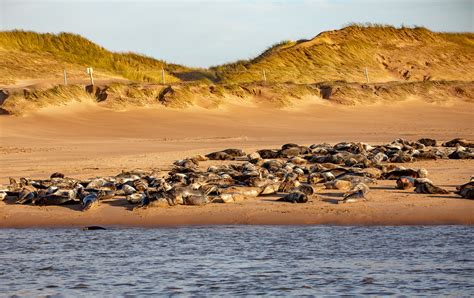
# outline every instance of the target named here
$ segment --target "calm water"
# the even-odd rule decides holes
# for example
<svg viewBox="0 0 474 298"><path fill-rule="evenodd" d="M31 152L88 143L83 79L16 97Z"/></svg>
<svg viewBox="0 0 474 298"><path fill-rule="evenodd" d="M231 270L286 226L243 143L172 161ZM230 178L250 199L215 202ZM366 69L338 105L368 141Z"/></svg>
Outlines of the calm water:
<svg viewBox="0 0 474 298"><path fill-rule="evenodd" d="M70 296L161 295L326 295L352 294L369 295L441 295L474 296L474 227L461 226L412 227L253 226L233 226L229 227L194 227L151 229L112 229L104 231L83 231L79 229L14 229L0 230L0 296L21 295L31 296L60 295Z"/></svg>

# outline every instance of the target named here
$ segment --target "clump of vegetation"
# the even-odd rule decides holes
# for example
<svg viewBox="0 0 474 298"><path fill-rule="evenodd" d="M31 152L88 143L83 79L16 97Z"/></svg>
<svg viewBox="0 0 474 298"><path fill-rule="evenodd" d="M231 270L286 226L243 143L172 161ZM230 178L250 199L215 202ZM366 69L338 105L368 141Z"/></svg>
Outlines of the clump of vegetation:
<svg viewBox="0 0 474 298"><path fill-rule="evenodd" d="M72 102L91 101L95 100L92 95L88 94L82 86L74 85L70 85L68 86L56 86L52 88L43 90L31 90L25 89L12 94L6 99L2 106L2 109L13 115L20 115L47 107L65 105Z"/></svg>
<svg viewBox="0 0 474 298"><path fill-rule="evenodd" d="M365 69L367 68L370 82L405 81L421 81L431 79L439 80L474 79L474 63L472 53L472 48L474 44L474 33L435 33L423 27L415 26L402 26L398 28L389 25L353 23L340 30L324 32L312 39L295 42L283 42L271 47L256 58L248 60L243 60L211 68L215 71L221 83L242 83L263 81L276 82L314 83L324 81L345 80L351 82L362 82L366 81Z"/></svg>
<svg viewBox="0 0 474 298"><path fill-rule="evenodd" d="M117 53L109 51L102 47L78 35L69 33L51 34L49 33L41 34L33 32L16 30L0 32L0 48L7 52L18 52L32 54L33 60L35 55L40 54L47 58L45 62L49 59L61 62L70 67L92 67L98 71L115 75L135 81L150 82L161 82L162 78L162 67L166 72L166 78L167 82L171 82L180 81L170 73L188 69L175 64L170 64L160 60L130 52L126 53ZM13 68L22 66L20 65L8 65Z"/></svg>
<svg viewBox="0 0 474 298"><path fill-rule="evenodd" d="M270 47L253 59L242 60L205 69L185 67L133 53L114 53L78 35L66 33L54 34L41 34L24 31L0 31L0 83L10 84L19 79L53 78L56 83L62 82L63 70L67 68L68 78L86 80L85 67L94 67L95 78L105 78L115 80L122 78L138 82L162 83L162 67L165 71L166 84L184 83L192 85L240 84L251 83L278 83L311 84L319 82L344 80L350 82L369 82L448 80L474 80L474 59L471 51L474 46L474 33L436 33L420 26L406 26L396 27L388 25L367 23L352 23L339 30L324 32L309 40L283 41Z"/></svg>

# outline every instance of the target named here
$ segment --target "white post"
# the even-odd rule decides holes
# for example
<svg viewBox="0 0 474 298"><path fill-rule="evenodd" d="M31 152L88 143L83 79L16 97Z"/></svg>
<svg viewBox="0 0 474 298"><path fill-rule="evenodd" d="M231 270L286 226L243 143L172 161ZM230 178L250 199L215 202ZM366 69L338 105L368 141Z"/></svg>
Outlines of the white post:
<svg viewBox="0 0 474 298"><path fill-rule="evenodd" d="M263 70L263 80L266 82L267 81L266 74L265 70Z"/></svg>
<svg viewBox="0 0 474 298"><path fill-rule="evenodd" d="M161 70L162 70L162 83L165 84L165 74L163 66Z"/></svg>
<svg viewBox="0 0 474 298"><path fill-rule="evenodd" d="M369 83L369 79L368 70L366 66L365 69L365 74L367 83Z"/></svg>
<svg viewBox="0 0 474 298"><path fill-rule="evenodd" d="M93 68L87 68L87 72L89 75L91 83L91 85L94 85L93 72Z"/></svg>
<svg viewBox="0 0 474 298"><path fill-rule="evenodd" d="M67 73L65 68L64 70L64 85L68 86L66 85L68 85L67 77Z"/></svg>

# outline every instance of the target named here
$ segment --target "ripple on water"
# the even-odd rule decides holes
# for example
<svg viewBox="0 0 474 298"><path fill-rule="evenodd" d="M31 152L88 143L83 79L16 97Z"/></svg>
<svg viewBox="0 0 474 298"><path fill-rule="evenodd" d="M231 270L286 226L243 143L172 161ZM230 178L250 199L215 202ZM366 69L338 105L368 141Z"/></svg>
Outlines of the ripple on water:
<svg viewBox="0 0 474 298"><path fill-rule="evenodd" d="M112 229L104 231L83 231L79 229L50 229L0 230L0 295L39 296L71 295L193 295L338 295L345 294L368 295L439 295L474 296L474 240L472 235L474 228L466 226L409 227L255 226L232 226L228 227L194 227L151 229Z"/></svg>

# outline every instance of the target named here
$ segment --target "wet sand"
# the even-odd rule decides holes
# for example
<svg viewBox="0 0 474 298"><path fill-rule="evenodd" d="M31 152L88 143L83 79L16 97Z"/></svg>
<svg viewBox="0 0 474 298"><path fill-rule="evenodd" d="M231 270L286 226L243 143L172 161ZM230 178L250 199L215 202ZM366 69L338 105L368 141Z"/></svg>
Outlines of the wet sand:
<svg viewBox="0 0 474 298"><path fill-rule="evenodd" d="M57 171L72 177L82 178L118 174L121 170L158 168L165 169L176 159L230 147L241 148L249 152L256 149L276 148L289 141L305 145L324 142L361 141L372 143L385 143L400 137L413 140L423 137L447 140L457 137L474 139L473 106L468 103L447 102L443 104L431 104L414 100L389 105L345 106L323 102L306 102L296 108L278 109L256 106L229 105L213 110L198 108L179 110L161 108L143 109L115 112L94 105L80 104L73 106L47 109L35 114L22 117L0 117L0 184L8 184L8 177L44 178ZM237 204L211 204L205 207L181 206L170 208L133 211L125 201L103 202L98 209L83 213L75 207L65 206L44 207L13 205L0 202L0 227L67 226L102 225L150 226L221 224L384 224L388 225L409 224L474 224L474 201L464 200L455 195L422 195L394 189L394 181L381 181L368 193L369 202L353 204L335 204L341 197L341 193L326 191L319 194L319 198L308 204L291 204L274 201L276 196L253 199ZM467 182L474 173L474 161L441 160L415 163L414 167L426 167L430 173L429 178L436 184L452 191L457 185Z"/></svg>

